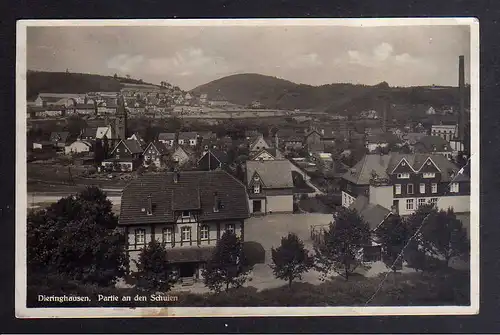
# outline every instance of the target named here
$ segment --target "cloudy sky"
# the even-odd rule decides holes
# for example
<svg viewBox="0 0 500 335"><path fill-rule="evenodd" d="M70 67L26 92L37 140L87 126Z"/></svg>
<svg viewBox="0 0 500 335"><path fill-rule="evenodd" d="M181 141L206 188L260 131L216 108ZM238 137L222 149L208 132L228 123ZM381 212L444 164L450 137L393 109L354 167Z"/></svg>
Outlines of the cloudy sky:
<svg viewBox="0 0 500 335"><path fill-rule="evenodd" d="M329 26L280 26L276 27L240 26L223 27L219 26L189 27L176 26L166 27L95 27L29 27L27 33L27 67L32 70L63 71L109 75L117 74L159 84L163 79L186 90L228 75L240 73L256 73L280 77L294 82L315 85L334 83L351 83L374 84L385 81L392 86L435 85L458 85L458 55L466 55L466 74L470 51L470 35L468 26L349 27Z"/></svg>

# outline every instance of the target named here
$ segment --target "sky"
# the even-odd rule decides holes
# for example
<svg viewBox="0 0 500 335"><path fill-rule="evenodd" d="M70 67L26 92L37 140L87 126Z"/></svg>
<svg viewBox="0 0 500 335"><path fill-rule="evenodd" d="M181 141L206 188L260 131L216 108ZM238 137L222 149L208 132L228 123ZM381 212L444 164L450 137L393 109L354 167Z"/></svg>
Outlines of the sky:
<svg viewBox="0 0 500 335"><path fill-rule="evenodd" d="M458 86L458 55L465 55L466 81L469 82L470 30L468 26L415 26L381 27L311 26L185 26L82 26L60 27L27 27L27 68L31 70L58 71L127 76L156 84L165 81L189 91L197 86L228 75L243 73L256 73L279 77L293 82L314 85L337 83L349 83L373 85L384 81L393 86L439 85L448 86Z"/></svg>

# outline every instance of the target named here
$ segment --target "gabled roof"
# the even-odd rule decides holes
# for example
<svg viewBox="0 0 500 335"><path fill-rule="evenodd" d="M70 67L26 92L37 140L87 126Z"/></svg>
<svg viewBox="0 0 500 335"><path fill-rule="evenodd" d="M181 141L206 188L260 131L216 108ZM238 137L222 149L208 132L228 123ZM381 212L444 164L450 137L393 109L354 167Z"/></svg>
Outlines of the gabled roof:
<svg viewBox="0 0 500 335"><path fill-rule="evenodd" d="M96 133L94 134L96 139L101 139L105 136L109 138L110 136L111 138L111 127L109 126L105 127L99 127L96 129Z"/></svg>
<svg viewBox="0 0 500 335"><path fill-rule="evenodd" d="M370 204L369 200L366 196L360 195L356 199L349 207L349 209L355 209L362 219L367 223L369 227L372 231L376 229L387 217L392 212L378 204Z"/></svg>
<svg viewBox="0 0 500 335"><path fill-rule="evenodd" d="M164 143L159 141L152 141L154 142L150 142L146 147L144 151L145 154L147 150L148 150L150 146L153 146L157 151L160 155L164 155L168 154L168 150Z"/></svg>
<svg viewBox="0 0 500 335"><path fill-rule="evenodd" d="M226 152L219 150L213 150L209 149L198 161L198 162L202 160L206 155L210 155L216 159L219 163L223 164L227 164L228 160L228 156Z"/></svg>
<svg viewBox="0 0 500 335"><path fill-rule="evenodd" d="M283 159L284 157L284 156L279 149L272 147L268 148L266 148L262 149L251 156L251 158L252 160L256 158L264 152L266 152L276 159Z"/></svg>
<svg viewBox="0 0 500 335"><path fill-rule="evenodd" d="M276 160L260 161L250 160L246 162L246 175L247 185L251 184L254 173L257 172L261 178L262 182L266 185L266 188L289 188L293 187L291 163L287 160Z"/></svg>
<svg viewBox="0 0 500 335"><path fill-rule="evenodd" d="M411 154L391 153L387 155L371 154L365 155L356 165L348 170L342 177L346 180L358 185L368 185L372 177L372 173L375 172L379 178L386 179L399 164L404 159L410 166L413 170L418 172L429 158L431 159L441 172L441 182L448 182L452 180L452 176L458 172L458 167L441 154Z"/></svg>
<svg viewBox="0 0 500 335"><path fill-rule="evenodd" d="M161 141L164 141L175 140L176 134L174 133L161 133L158 135L158 139Z"/></svg>
<svg viewBox="0 0 500 335"><path fill-rule="evenodd" d="M244 219L249 217L248 200L245 186L235 178L223 171L181 171L177 183L174 182L174 172L169 172L162 174L147 174L139 177L126 186L122 193L121 210L119 220L119 225L158 223L172 223L177 220L173 210L190 210L199 209L199 218L200 222L212 220ZM141 210L147 208L149 195L151 196L153 207L152 215L147 215L146 211ZM213 210L217 198L220 202L220 207L218 213Z"/></svg>
<svg viewBox="0 0 500 335"><path fill-rule="evenodd" d="M268 141L262 136L264 135L260 135L258 136L251 141L250 146L250 147L254 147L257 143L257 142L261 140L265 142L266 145L270 147L270 145Z"/></svg>
<svg viewBox="0 0 500 335"><path fill-rule="evenodd" d="M423 153L431 153L436 151L439 152L451 152L450 144L446 140L441 137L437 136L425 136L419 139L415 145L417 151Z"/></svg>
<svg viewBox="0 0 500 335"><path fill-rule="evenodd" d="M133 140L126 139L128 140L121 140L115 147L112 151L112 154L120 144L123 143L128 150L133 154L135 154L142 153L143 151L141 146L139 142L135 140L131 139Z"/></svg>

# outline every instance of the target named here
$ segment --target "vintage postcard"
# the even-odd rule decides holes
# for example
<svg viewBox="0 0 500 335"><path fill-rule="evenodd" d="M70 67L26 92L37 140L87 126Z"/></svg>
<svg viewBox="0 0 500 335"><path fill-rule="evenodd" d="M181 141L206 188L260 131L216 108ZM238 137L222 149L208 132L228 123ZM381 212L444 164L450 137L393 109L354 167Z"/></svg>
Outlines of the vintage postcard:
<svg viewBox="0 0 500 335"><path fill-rule="evenodd" d="M17 27L16 317L21 318L284 316L435 315L477 314L479 305L479 22L472 18L392 19L85 20L20 20Z"/></svg>

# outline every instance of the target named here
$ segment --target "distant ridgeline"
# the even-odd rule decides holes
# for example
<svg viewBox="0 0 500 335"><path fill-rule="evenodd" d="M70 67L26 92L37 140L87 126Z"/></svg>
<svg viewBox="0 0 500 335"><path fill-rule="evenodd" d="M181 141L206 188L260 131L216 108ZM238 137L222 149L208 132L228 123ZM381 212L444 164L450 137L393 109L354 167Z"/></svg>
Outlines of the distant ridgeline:
<svg viewBox="0 0 500 335"><path fill-rule="evenodd" d="M159 86L145 83L141 80L116 76L107 76L88 74L64 72L27 71L27 100L34 100L39 93L76 93L99 92L118 92L127 84L135 84L150 85L156 87Z"/></svg>
<svg viewBox="0 0 500 335"><path fill-rule="evenodd" d="M222 95L231 103L245 106L257 101L267 108L312 110L337 113L349 115L368 109L372 109L386 101L393 104L414 105L424 105L437 107L458 105L459 92L458 87L439 87L435 86L421 87L391 87L384 82L374 86L340 83L317 86L298 84L279 78L257 74L238 74L222 78L197 87L190 92L196 95L204 93L208 95L209 99L218 95ZM469 96L464 103L468 104Z"/></svg>

